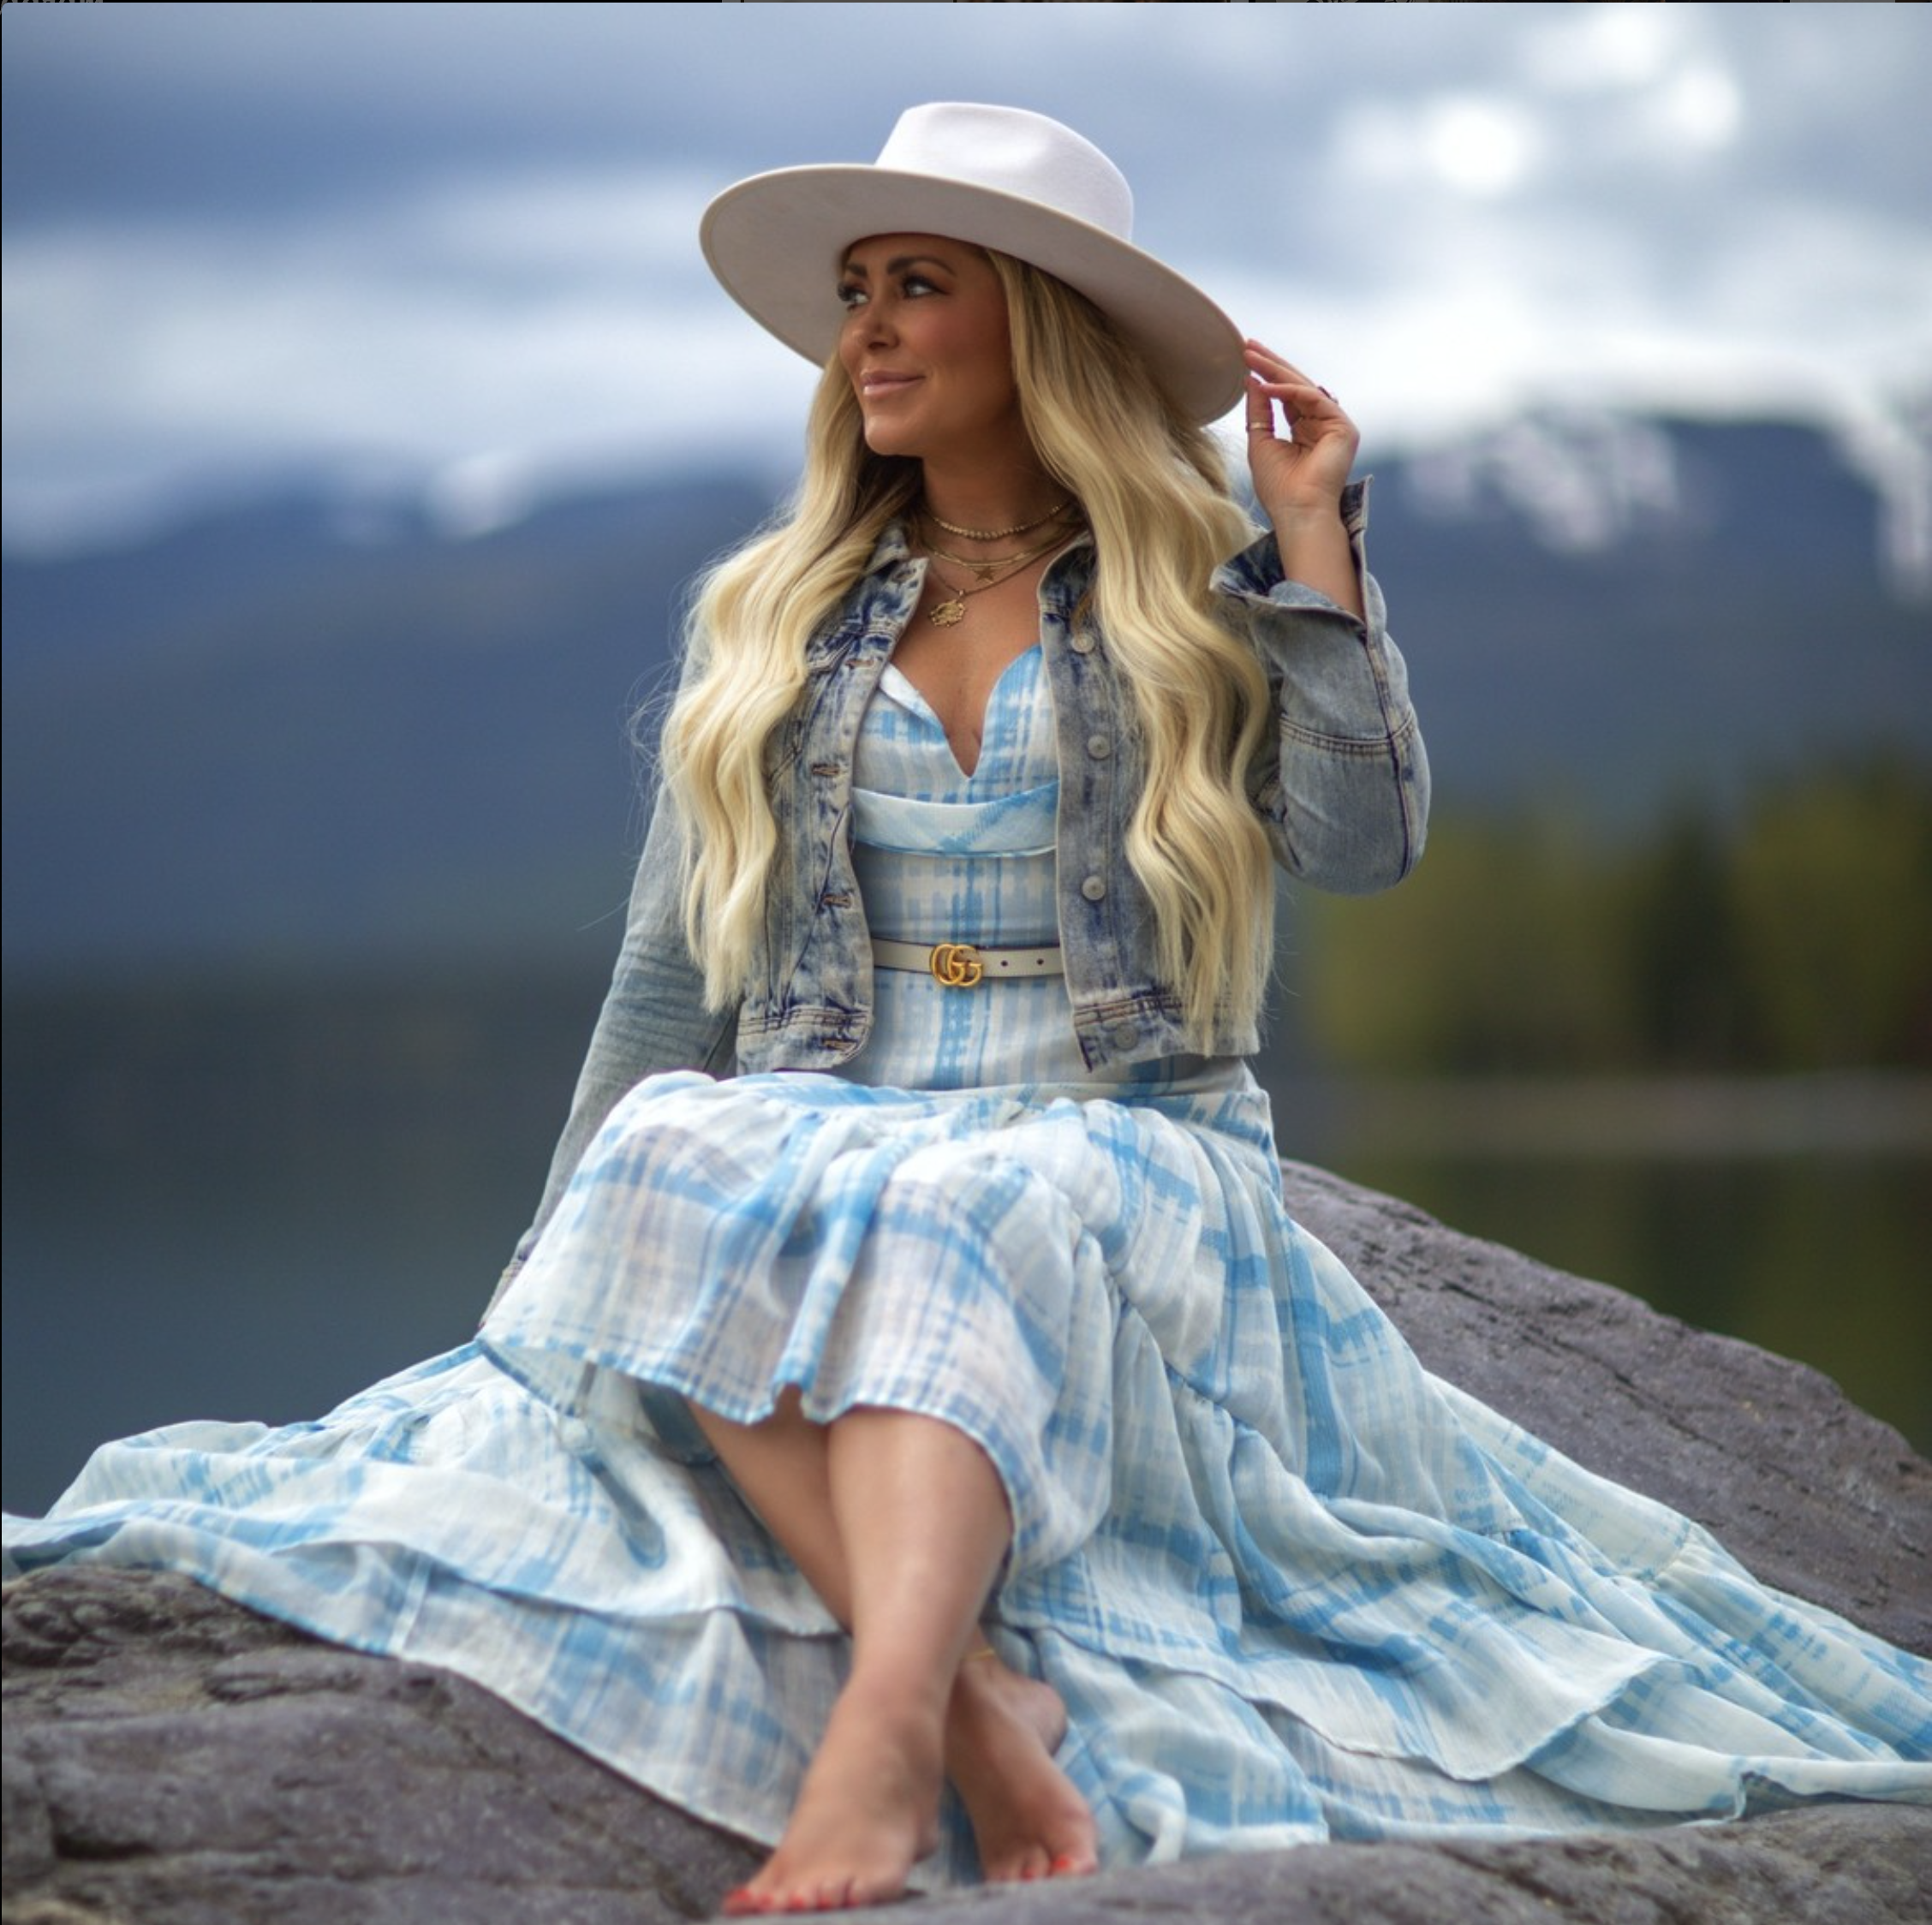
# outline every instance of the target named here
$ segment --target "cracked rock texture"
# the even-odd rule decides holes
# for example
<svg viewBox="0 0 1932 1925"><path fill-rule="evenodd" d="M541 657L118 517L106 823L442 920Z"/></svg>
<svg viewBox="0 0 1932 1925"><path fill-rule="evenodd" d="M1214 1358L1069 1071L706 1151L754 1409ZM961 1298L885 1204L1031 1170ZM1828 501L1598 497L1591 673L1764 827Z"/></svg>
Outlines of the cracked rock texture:
<svg viewBox="0 0 1932 1925"><path fill-rule="evenodd" d="M7 1588L5 1607L4 1925L646 1925L707 1916L760 1854L617 1778L467 1682L420 1666L337 1650L260 1618L173 1576L84 1569L45 1572ZM1424 1362L1578 1458L1706 1522L1758 1573L1921 1653L1932 1654L1932 1468L1814 1372L1656 1315L1631 1298L1446 1230L1416 1211L1303 1165L1286 1167L1290 1208L1335 1248L1407 1332ZM1205 1925L1928 1925L1932 1920L1932 1810L1836 1804L1726 1826L1512 1843L1314 1846L1042 1886L919 1900L867 1914L877 1921L1023 1920L1042 1925L1201 1921Z"/></svg>

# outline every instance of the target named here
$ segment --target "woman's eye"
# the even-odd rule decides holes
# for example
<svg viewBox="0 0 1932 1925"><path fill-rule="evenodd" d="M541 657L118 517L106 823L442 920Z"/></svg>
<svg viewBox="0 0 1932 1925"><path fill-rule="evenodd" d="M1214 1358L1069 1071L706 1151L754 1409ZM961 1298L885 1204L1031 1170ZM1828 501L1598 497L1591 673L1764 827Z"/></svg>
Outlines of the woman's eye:
<svg viewBox="0 0 1932 1925"><path fill-rule="evenodd" d="M903 291L909 295L915 293L933 293L939 291L935 283L921 275L911 274L907 277L903 284Z"/></svg>
<svg viewBox="0 0 1932 1925"><path fill-rule="evenodd" d="M862 305L866 298L865 290L856 283L847 281L839 284L836 291L836 297L840 306L849 311Z"/></svg>

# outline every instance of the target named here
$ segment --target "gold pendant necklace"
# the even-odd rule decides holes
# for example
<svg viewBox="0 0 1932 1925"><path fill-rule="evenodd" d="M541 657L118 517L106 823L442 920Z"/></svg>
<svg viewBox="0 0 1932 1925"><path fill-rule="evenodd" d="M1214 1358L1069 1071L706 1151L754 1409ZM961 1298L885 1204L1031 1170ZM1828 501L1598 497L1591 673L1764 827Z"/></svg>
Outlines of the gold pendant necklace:
<svg viewBox="0 0 1932 1925"><path fill-rule="evenodd" d="M928 561L930 574L948 593L946 599L934 603L927 611L928 623L945 629L957 626L965 619L967 599L998 586L1017 574L1020 568L1039 557L1035 554L1023 557L1007 567L1007 572L994 580L983 581L972 587L963 587L946 578L933 563Z"/></svg>

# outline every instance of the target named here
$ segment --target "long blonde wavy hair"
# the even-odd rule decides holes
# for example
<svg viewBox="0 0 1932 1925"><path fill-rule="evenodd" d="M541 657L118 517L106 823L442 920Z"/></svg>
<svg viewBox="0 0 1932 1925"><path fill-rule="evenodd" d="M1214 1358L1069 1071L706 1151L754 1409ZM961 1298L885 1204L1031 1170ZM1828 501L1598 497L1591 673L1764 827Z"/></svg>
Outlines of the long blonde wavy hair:
<svg viewBox="0 0 1932 1925"><path fill-rule="evenodd" d="M1250 647L1216 620L1208 588L1213 570L1253 537L1214 440L1173 409L1139 357L1086 298L1031 265L988 252L1005 291L1022 416L1042 467L1083 507L1097 553L1093 591L1076 617L1095 624L1131 700L1148 778L1128 832L1125 853L1155 912L1160 980L1179 989L1185 1028L1205 1033L1218 1014L1251 1021L1265 991L1272 915L1273 859L1245 783L1273 723L1266 677ZM804 693L807 641L839 607L866 568L882 529L919 497L919 463L869 451L849 378L835 357L821 378L809 417L806 468L791 503L772 526L715 567L698 587L687 623L687 675L662 731L661 775L687 825L683 903L686 933L713 1010L734 1004L749 978L778 833L766 786L767 746Z"/></svg>

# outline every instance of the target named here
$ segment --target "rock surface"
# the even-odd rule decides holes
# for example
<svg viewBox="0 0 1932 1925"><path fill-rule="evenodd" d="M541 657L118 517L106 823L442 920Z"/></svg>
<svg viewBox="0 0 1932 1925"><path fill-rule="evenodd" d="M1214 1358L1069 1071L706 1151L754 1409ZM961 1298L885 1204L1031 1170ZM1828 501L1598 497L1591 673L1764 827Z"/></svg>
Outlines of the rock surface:
<svg viewBox="0 0 1932 1925"><path fill-rule="evenodd" d="M14 1925L640 1925L706 1916L760 1854L621 1780L462 1679L323 1645L173 1576L83 1569L44 1572L6 1589L3 1920ZM1303 1165L1287 1167L1290 1208L1338 1250L1405 1329L1424 1362L1588 1464L1696 1516L1761 1574L1919 1652L1932 1654L1932 1468L1816 1373L1658 1316L1631 1299L1442 1228L1419 1212ZM987 1891L875 1910L877 1921L1016 1920L1042 1925L1193 1919L1225 1925L1409 1925L1696 1921L1699 1925L1923 1925L1932 1919L1932 1811L1840 1804L1733 1825L1527 1842L1318 1846L1019 1890Z"/></svg>

